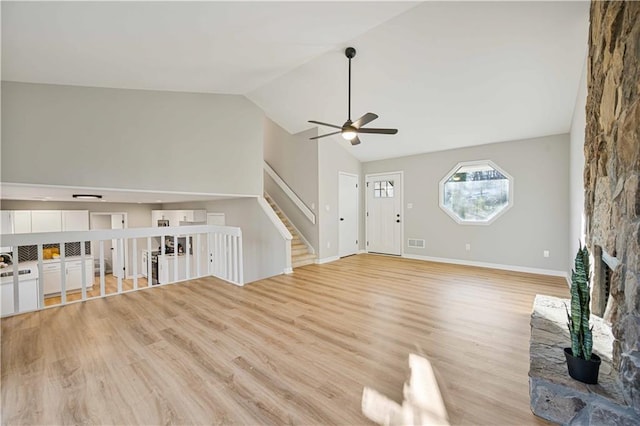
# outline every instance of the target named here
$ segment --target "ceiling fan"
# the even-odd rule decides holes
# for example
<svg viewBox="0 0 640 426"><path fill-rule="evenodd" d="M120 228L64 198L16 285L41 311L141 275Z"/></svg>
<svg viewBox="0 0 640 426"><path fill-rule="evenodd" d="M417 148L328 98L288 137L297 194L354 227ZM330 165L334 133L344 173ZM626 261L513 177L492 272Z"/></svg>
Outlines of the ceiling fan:
<svg viewBox="0 0 640 426"><path fill-rule="evenodd" d="M363 126L378 118L378 115L370 112L365 114L361 117L354 121L351 120L351 59L355 57L357 51L352 47L345 48L345 55L349 61L348 109L348 120L342 126L311 120L309 120L310 123L341 129L338 131L309 138L313 140L341 133L343 138L350 141L352 145L357 145L361 143L358 134L395 134L399 131L396 129L374 128L363 128Z"/></svg>

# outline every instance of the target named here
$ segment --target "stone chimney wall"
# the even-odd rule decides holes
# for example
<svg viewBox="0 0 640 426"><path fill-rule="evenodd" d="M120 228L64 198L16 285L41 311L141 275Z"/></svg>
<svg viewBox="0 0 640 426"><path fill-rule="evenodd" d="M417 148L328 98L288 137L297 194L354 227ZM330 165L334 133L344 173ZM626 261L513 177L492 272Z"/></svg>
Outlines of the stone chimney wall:
<svg viewBox="0 0 640 426"><path fill-rule="evenodd" d="M611 294L608 308L614 337L613 350L613 366L617 370L626 401L640 413L640 155L640 2L632 1L623 2L593 1L591 5L588 71L588 94L586 110L587 122L585 140L585 213L587 221L587 243L591 252L597 246L620 261L611 276Z"/></svg>

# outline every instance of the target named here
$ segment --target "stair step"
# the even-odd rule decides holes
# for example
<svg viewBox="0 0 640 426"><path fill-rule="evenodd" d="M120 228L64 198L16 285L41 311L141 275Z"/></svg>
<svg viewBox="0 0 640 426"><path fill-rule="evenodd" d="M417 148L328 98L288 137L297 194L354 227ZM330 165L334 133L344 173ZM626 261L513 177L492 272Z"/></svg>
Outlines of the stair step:
<svg viewBox="0 0 640 426"><path fill-rule="evenodd" d="M294 261L294 259L292 259L292 268L295 268L315 263L315 259L316 259L315 255L311 254L310 255L306 255L298 257L296 257Z"/></svg>
<svg viewBox="0 0 640 426"><path fill-rule="evenodd" d="M291 250L292 258L299 255L304 255L309 254L308 250L306 247L302 247L302 248L293 249Z"/></svg>
<svg viewBox="0 0 640 426"><path fill-rule="evenodd" d="M316 256L315 254L307 253L308 254L304 254L293 256L292 257L292 261L299 262L299 261L312 259L315 260Z"/></svg>

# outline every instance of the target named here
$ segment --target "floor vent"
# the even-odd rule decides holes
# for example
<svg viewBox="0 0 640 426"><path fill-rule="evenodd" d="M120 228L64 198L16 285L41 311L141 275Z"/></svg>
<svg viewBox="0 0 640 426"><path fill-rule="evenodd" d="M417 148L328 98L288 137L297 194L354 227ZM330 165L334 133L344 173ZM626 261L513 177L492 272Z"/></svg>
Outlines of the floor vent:
<svg viewBox="0 0 640 426"><path fill-rule="evenodd" d="M425 240L423 239L408 239L408 247L411 248L425 248Z"/></svg>

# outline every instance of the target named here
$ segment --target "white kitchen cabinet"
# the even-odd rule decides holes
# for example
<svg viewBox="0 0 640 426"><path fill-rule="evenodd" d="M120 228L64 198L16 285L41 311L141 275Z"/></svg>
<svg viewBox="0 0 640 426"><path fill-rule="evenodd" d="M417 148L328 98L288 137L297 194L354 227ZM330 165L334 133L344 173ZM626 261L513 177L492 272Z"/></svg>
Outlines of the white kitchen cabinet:
<svg viewBox="0 0 640 426"><path fill-rule="evenodd" d="M57 293L61 292L61 268L59 262L49 263L43 264L43 274L41 278L41 284L43 287L43 291L45 295Z"/></svg>
<svg viewBox="0 0 640 426"><path fill-rule="evenodd" d="M75 260L65 263L66 273L66 291L73 291L82 289L83 282L82 277L82 260ZM93 267L93 258L89 259L85 259L85 279L87 288L92 287L94 278Z"/></svg>
<svg viewBox="0 0 640 426"><path fill-rule="evenodd" d="M0 234L5 235L12 234L13 230L11 212L9 211L0 211ZM12 251L12 248L8 246L2 246L4 242L0 241L0 252L8 252Z"/></svg>
<svg viewBox="0 0 640 426"><path fill-rule="evenodd" d="M51 262L43 264L43 275L42 280L43 290L45 295L57 294L61 292L62 285L61 274L61 262ZM81 289L83 284L82 277L82 259L75 259L65 262L65 287L67 291L76 291ZM87 288L93 287L94 273L93 257L85 258L85 277Z"/></svg>
<svg viewBox="0 0 640 426"><path fill-rule="evenodd" d="M31 211L27 210L18 210L16 211L12 211L13 233L15 234L28 233L32 233L32 216Z"/></svg>
<svg viewBox="0 0 640 426"><path fill-rule="evenodd" d="M61 212L62 228L63 231L89 231L89 212L86 210L70 210Z"/></svg>
<svg viewBox="0 0 640 426"><path fill-rule="evenodd" d="M33 233L46 232L62 232L62 212L58 210L57 211L51 210L35 210L31 212L31 229Z"/></svg>
<svg viewBox="0 0 640 426"><path fill-rule="evenodd" d="M38 309L39 304L38 285L38 279L34 278L32 279L21 279L18 284L19 298L19 310L16 312L25 312ZM3 316L16 313L14 302L14 287L13 280L7 280L2 280L0 293L1 301L0 314Z"/></svg>
<svg viewBox="0 0 640 426"><path fill-rule="evenodd" d="M31 232L31 211L12 211L4 210L0 212L0 234L6 234L29 233ZM0 247L0 252L8 252L12 251L12 247Z"/></svg>
<svg viewBox="0 0 640 426"><path fill-rule="evenodd" d="M15 309L14 310L13 287L13 283L8 282L5 284L0 284L0 311L1 315L6 315L14 313Z"/></svg>
<svg viewBox="0 0 640 426"><path fill-rule="evenodd" d="M194 216L193 221L196 222L201 222L206 223L207 221L207 211L203 209L197 209L199 210L194 210Z"/></svg>
<svg viewBox="0 0 640 426"><path fill-rule="evenodd" d="M0 211L0 234L13 234L13 224L12 211L8 211L2 210L4 211Z"/></svg>
<svg viewBox="0 0 640 426"><path fill-rule="evenodd" d="M47 210L32 211L28 210L16 210L14 211L2 211L2 233L7 234L11 233L16 234L22 233L41 232L80 231L89 231L89 212L86 210L73 210L69 211Z"/></svg>
<svg viewBox="0 0 640 426"><path fill-rule="evenodd" d="M178 256L177 267L178 267L177 274L177 280L175 273L175 255L158 255L158 283L163 284L173 282L187 280L186 271L186 266L187 262L190 262L190 277L192 278L197 275L194 270L192 256L188 255L182 255Z"/></svg>
<svg viewBox="0 0 640 426"><path fill-rule="evenodd" d="M82 261L72 261L65 264L66 272L66 279L65 286L66 290L74 290L82 288Z"/></svg>

